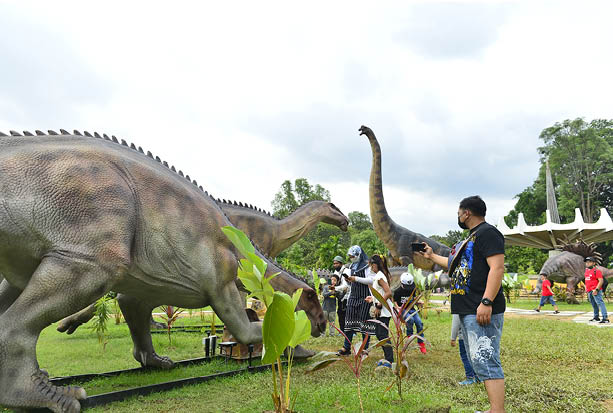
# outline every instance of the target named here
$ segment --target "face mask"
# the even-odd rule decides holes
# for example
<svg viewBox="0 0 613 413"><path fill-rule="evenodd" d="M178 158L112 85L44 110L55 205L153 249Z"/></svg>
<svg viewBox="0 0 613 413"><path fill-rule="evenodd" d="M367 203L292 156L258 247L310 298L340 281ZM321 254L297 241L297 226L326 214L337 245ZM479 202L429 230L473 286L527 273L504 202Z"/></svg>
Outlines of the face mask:
<svg viewBox="0 0 613 413"><path fill-rule="evenodd" d="M462 229L468 229L468 225L467 227L466 223L460 221L460 217L458 217L458 226Z"/></svg>
<svg viewBox="0 0 613 413"><path fill-rule="evenodd" d="M355 257L352 257L351 260L352 263L358 263L360 258L359 257L359 256Z"/></svg>

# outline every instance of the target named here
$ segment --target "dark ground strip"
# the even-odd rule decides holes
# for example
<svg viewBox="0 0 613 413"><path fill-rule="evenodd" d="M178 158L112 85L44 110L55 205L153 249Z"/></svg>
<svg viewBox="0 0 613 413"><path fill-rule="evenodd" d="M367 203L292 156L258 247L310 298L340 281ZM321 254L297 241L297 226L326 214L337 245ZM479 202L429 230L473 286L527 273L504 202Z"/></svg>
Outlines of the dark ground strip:
<svg viewBox="0 0 613 413"><path fill-rule="evenodd" d="M136 368L100 373L93 373L61 377L51 378L50 381L57 386L62 386L71 384L77 382L81 383L102 377L114 377L122 374L129 373L143 372L158 369L151 367L140 367ZM221 359L221 356L216 356L212 357L206 357L190 359L175 362L175 366L187 366L209 362L214 359Z"/></svg>
<svg viewBox="0 0 613 413"><path fill-rule="evenodd" d="M135 396L145 396L152 393L166 391L190 385L202 383L220 378L232 376L247 372L254 373L265 371L271 368L271 364L253 367L249 367L205 376L194 377L167 382L139 387L130 389L112 392L91 396L80 402L82 410L93 407L115 402L122 401ZM33 413L47 413L52 412L48 409L34 409L29 411ZM118 373L116 372L110 372L108 373L102 373L96 377L106 374ZM186 360L183 362L192 362L199 359L193 359L191 360ZM121 372L126 372L140 369L122 370ZM282 363L286 366L286 361ZM80 376L70 376L74 378ZM56 380L53 384L57 384Z"/></svg>

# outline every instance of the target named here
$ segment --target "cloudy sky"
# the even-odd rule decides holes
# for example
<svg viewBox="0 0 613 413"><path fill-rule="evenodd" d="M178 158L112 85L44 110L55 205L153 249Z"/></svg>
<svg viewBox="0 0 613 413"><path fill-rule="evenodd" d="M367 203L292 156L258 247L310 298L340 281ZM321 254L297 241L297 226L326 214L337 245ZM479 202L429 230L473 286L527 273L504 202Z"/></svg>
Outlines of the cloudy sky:
<svg viewBox="0 0 613 413"><path fill-rule="evenodd" d="M367 139L358 135L360 124L374 129L382 148L384 193L388 210L395 222L426 235L443 234L456 227L456 205L465 195L480 194L488 205L488 221L495 223L514 206L513 197L533 182L538 170L539 131L567 118L613 118L612 2L608 1L553 1L509 2L371 2L235 2L16 2L0 4L0 130L75 129L113 134L153 152L190 175L217 197L248 202L266 209L284 180L303 177L330 190L333 201L346 213L356 210L368 213L368 183L371 155Z"/></svg>

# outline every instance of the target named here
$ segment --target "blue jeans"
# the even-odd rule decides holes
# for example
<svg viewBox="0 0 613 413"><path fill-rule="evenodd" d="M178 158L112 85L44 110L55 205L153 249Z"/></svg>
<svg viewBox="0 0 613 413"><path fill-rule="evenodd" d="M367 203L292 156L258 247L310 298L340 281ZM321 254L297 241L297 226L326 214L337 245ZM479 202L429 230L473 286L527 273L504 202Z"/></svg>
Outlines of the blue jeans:
<svg viewBox="0 0 613 413"><path fill-rule="evenodd" d="M409 315L415 313L409 320L406 324L407 336L413 335L413 325L414 323L417 330L417 334L423 336L423 323L419 315L415 309L411 308L408 312ZM418 338L418 343L423 343L423 340Z"/></svg>
<svg viewBox="0 0 613 413"><path fill-rule="evenodd" d="M481 381L496 379L504 379L504 375L500 360L500 343L504 320L504 313L492 314L490 323L482 327L476 320L476 314L460 315L461 326L464 336L464 344L471 364L477 378Z"/></svg>
<svg viewBox="0 0 613 413"><path fill-rule="evenodd" d="M458 346L461 359L464 366L466 377L468 379L475 378L475 373L473 369L467 354L467 352L464 345L464 340L460 339L459 341L458 339Z"/></svg>
<svg viewBox="0 0 613 413"><path fill-rule="evenodd" d="M541 296L539 307L545 306L544 305L548 302L552 304L550 305L556 306L555 299L554 301L553 296Z"/></svg>
<svg viewBox="0 0 613 413"><path fill-rule="evenodd" d="M604 320L608 318L608 316L605 304L603 298L601 290L598 290L598 294L595 296L593 295L593 291L588 292L588 297L591 304L593 308L594 314L594 318L599 318L599 308Z"/></svg>

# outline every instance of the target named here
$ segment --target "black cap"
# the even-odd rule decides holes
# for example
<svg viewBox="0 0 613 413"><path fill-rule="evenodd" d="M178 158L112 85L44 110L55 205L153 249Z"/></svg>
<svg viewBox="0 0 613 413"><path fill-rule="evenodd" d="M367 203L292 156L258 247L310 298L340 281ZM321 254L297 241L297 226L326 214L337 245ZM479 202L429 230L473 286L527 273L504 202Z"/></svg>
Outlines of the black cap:
<svg viewBox="0 0 613 413"><path fill-rule="evenodd" d="M596 258L589 256L585 258L584 261L585 262L589 261L597 263L595 262L597 262Z"/></svg>

